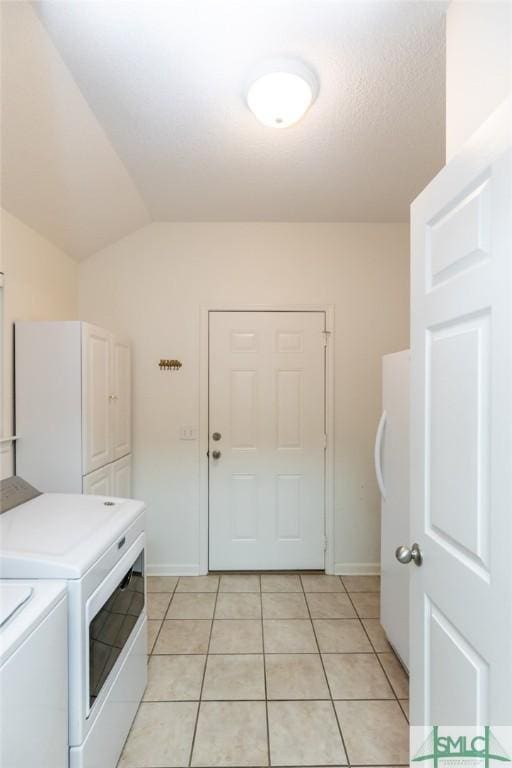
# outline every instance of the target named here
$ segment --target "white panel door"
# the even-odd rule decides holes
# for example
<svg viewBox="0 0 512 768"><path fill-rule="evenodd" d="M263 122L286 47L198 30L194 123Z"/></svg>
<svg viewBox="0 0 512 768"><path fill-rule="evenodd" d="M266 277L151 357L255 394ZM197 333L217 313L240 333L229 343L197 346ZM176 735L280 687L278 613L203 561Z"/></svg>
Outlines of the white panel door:
<svg viewBox="0 0 512 768"><path fill-rule="evenodd" d="M112 465L107 465L81 478L83 483L82 488L83 493L87 495L96 495L107 496L116 495L113 493L112 480Z"/></svg>
<svg viewBox="0 0 512 768"><path fill-rule="evenodd" d="M83 388L82 413L83 447L83 475L87 474L111 461L112 457L111 436L111 376L110 335L106 330L84 323L82 338L82 384Z"/></svg>
<svg viewBox="0 0 512 768"><path fill-rule="evenodd" d="M424 556L421 568L409 563L411 579L411 702L412 725L512 725L512 579L510 571L510 551L512 539L512 174L510 114L505 106L494 115L424 191L412 206L411 490L411 542L418 542Z"/></svg>
<svg viewBox="0 0 512 768"><path fill-rule="evenodd" d="M111 344L112 379L111 406L110 404L112 429L112 458L115 460L130 453L131 449L131 354L129 344L113 336Z"/></svg>
<svg viewBox="0 0 512 768"><path fill-rule="evenodd" d="M211 312L210 317L210 447L210 570L324 568L325 333L325 314L321 312ZM214 440L214 433L221 435L219 440Z"/></svg>
<svg viewBox="0 0 512 768"><path fill-rule="evenodd" d="M382 467L383 489L384 493L381 503L381 623L389 640L405 666L409 668L409 573L395 558L396 543L409 541L409 430L410 350L405 350L384 356L382 361L383 411L385 422L381 444L376 445L376 468Z"/></svg>
<svg viewBox="0 0 512 768"><path fill-rule="evenodd" d="M114 496L121 498L131 498L131 455L128 455L112 463L111 467L112 477L112 489L111 491Z"/></svg>

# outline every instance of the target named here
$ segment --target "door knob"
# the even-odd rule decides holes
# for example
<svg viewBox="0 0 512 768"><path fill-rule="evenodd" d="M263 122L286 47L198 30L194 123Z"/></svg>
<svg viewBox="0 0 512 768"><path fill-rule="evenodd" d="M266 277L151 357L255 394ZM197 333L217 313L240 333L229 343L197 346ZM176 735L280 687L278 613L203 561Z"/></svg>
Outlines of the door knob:
<svg viewBox="0 0 512 768"><path fill-rule="evenodd" d="M422 554L418 544L414 543L411 548L404 546L400 546L396 549L395 554L396 559L402 564L407 564L411 562L411 560L414 561L415 565L420 566L423 560Z"/></svg>
<svg viewBox="0 0 512 768"><path fill-rule="evenodd" d="M221 456L221 451L219 450L214 450L212 453L212 458L216 460L218 460Z"/></svg>

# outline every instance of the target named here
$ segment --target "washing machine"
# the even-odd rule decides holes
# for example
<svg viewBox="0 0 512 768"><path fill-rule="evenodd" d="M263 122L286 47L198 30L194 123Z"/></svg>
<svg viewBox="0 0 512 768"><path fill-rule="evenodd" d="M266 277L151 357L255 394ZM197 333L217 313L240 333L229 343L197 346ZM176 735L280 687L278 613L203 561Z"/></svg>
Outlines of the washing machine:
<svg viewBox="0 0 512 768"><path fill-rule="evenodd" d="M37 584L58 580L65 581L67 591L69 703L68 723L69 768L115 768L147 683L147 628L145 572L145 505L139 501L108 497L65 494L39 493L19 478L11 478L0 502L4 509L0 517L0 579L18 581L22 579L37 580ZM12 768L43 768L38 762Z"/></svg>
<svg viewBox="0 0 512 768"><path fill-rule="evenodd" d="M67 590L65 581L0 581L0 767L5 768L68 768L68 655Z"/></svg>

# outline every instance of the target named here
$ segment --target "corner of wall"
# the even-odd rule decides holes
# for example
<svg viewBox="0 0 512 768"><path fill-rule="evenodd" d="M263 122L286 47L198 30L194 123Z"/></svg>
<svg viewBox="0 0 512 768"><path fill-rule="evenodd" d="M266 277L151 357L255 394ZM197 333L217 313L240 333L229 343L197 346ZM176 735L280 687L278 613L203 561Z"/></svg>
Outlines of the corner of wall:
<svg viewBox="0 0 512 768"><path fill-rule="evenodd" d="M512 87L512 6L509 2L452 0L447 10L446 21L446 161L448 162L508 95Z"/></svg>

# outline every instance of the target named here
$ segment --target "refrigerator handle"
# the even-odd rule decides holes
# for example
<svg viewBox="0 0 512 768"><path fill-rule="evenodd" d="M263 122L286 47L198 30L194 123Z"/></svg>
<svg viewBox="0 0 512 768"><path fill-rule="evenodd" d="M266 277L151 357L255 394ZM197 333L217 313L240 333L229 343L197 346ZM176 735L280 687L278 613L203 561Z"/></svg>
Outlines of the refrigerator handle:
<svg viewBox="0 0 512 768"><path fill-rule="evenodd" d="M377 428L374 451L374 463L377 482L382 498L386 499L386 491L382 472L381 457L381 448L387 417L386 411L383 411Z"/></svg>

